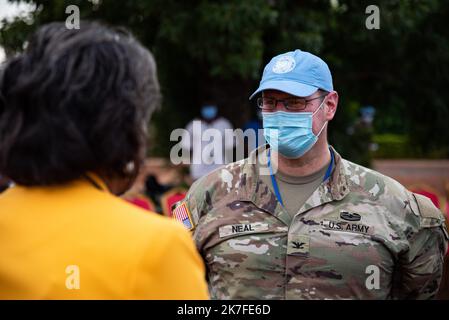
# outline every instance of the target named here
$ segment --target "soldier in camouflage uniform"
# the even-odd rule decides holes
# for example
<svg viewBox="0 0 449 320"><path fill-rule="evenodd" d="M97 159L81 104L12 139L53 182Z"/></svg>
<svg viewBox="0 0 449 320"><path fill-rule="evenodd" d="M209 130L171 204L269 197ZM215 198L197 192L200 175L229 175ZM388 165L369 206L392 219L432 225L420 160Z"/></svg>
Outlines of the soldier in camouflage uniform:
<svg viewBox="0 0 449 320"><path fill-rule="evenodd" d="M331 154L331 173L318 185L296 213L292 214L287 211L269 180L263 178L266 173L269 144L253 151L248 158L222 167L194 183L185 200L174 210L188 212L188 228L192 230L196 244L206 264L210 295L216 299L429 299L436 295L441 280L444 255L447 249L448 234L445 228L444 217L428 198L410 192L395 180L344 159L331 147L320 153L325 155L328 149ZM279 77L295 71L302 59L314 58L314 64L325 63L320 59L298 50L274 58L265 68L264 77L257 92L275 89L289 95L292 90L264 82L271 70L280 71L274 75ZM327 136L321 135L318 141L302 157L313 154L321 143L327 144ZM315 91L323 88L332 93L332 88L327 85L325 69L324 85L317 81ZM274 155L277 150L271 146ZM294 58L284 59L288 55Z"/></svg>

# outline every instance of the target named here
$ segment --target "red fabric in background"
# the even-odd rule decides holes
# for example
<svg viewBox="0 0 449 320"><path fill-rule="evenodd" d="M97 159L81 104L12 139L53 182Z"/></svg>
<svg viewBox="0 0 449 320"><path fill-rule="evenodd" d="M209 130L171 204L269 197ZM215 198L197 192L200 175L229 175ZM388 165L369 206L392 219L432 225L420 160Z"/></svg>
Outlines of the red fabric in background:
<svg viewBox="0 0 449 320"><path fill-rule="evenodd" d="M146 201L142 199L136 198L132 198L134 199L125 199L129 202L137 206L149 211L152 211L152 209L147 201Z"/></svg>
<svg viewBox="0 0 449 320"><path fill-rule="evenodd" d="M168 215L171 216L171 209L174 204L184 199L186 195L186 193L177 193L170 196L166 199L167 203L168 211L169 211Z"/></svg>

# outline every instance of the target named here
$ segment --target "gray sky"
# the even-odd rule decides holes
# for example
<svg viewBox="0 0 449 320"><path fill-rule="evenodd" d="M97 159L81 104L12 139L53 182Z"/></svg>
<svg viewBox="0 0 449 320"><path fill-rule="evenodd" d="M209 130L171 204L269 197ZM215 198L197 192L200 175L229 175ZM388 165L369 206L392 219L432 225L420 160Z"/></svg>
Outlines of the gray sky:
<svg viewBox="0 0 449 320"><path fill-rule="evenodd" d="M9 20L10 19L18 15L22 15L27 13L28 12L34 8L24 3L16 4L12 4L10 3L6 0L0 0L0 21L3 19L5 18ZM1 63L4 59L4 52L2 48L0 46L0 61ZM1 25L1 21L0 23L0 27Z"/></svg>

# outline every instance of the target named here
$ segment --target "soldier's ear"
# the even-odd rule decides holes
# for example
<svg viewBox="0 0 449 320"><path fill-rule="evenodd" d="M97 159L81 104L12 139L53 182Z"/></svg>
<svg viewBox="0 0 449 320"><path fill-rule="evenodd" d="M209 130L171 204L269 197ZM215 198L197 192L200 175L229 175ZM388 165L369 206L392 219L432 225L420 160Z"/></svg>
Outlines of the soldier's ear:
<svg viewBox="0 0 449 320"><path fill-rule="evenodd" d="M329 121L333 119L335 115L337 109L339 98L338 93L335 91L333 91L329 93L326 98L326 120Z"/></svg>

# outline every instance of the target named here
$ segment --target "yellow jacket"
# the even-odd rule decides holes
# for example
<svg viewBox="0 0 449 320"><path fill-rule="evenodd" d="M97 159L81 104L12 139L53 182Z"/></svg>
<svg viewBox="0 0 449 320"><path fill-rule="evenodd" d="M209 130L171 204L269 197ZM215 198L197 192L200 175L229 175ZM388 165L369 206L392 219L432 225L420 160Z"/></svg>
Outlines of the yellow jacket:
<svg viewBox="0 0 449 320"><path fill-rule="evenodd" d="M28 187L15 186L0 195L0 299L208 299L204 266L188 232L180 223L158 215L146 212L109 193L101 180L94 178L102 190L97 189L93 184L84 179L56 187Z"/></svg>

